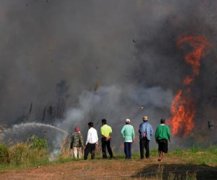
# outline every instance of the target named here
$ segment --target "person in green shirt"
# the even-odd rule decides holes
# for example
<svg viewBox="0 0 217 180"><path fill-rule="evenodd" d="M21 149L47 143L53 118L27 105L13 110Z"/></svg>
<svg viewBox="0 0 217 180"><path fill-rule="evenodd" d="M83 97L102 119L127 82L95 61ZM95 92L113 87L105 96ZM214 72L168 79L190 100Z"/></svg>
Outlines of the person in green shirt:
<svg viewBox="0 0 217 180"><path fill-rule="evenodd" d="M101 138L102 154L103 158L105 159L107 158L106 147L110 156L110 158L113 158L113 153L110 145L111 141L112 127L107 124L107 120L106 119L102 119L102 125L100 131L101 129L101 134L102 138Z"/></svg>
<svg viewBox="0 0 217 180"><path fill-rule="evenodd" d="M171 135L169 125L168 127L165 123L165 119L161 119L160 121L160 125L158 125L158 126L155 133L155 139L158 145L158 149L159 155L158 161L161 161L163 159L164 153L167 153L168 151L168 141L170 141L170 139Z"/></svg>
<svg viewBox="0 0 217 180"><path fill-rule="evenodd" d="M131 120L130 119L126 119L125 122L126 124L122 127L121 132L122 135L124 139L124 145L125 159L131 159L132 155L131 150L133 140L134 142L135 134L134 127L130 124Z"/></svg>

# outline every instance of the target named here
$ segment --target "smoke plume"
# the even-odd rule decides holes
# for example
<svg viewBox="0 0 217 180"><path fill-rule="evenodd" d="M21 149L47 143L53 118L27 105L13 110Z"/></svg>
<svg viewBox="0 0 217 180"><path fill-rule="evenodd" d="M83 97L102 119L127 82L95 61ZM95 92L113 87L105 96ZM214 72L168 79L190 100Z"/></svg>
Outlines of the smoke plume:
<svg viewBox="0 0 217 180"><path fill-rule="evenodd" d="M185 76L191 73L191 67L184 60L184 55L192 50L190 46L186 46L181 49L177 48L176 41L181 35L204 35L211 45L207 54L202 58L200 73L192 83L193 98L196 106L195 125L189 139L184 144L201 143L205 138L216 144L214 132L208 130L207 121L211 121L216 126L217 88L216 39L217 30L216 17L217 2L209 0L176 0L152 0L148 1L138 0L103 1L97 0L86 1L66 0L24 0L14 1L0 0L0 59L1 63L0 70L0 125L4 128L11 128L16 124L32 122L50 124L72 133L74 126L80 126L84 137L86 134L88 121L93 121L98 131L101 124L101 119L106 118L109 124L113 127L114 137L113 145L118 149L121 142L120 130L126 118L130 118L137 131L143 115L148 115L155 130L160 118L169 118L171 102L176 93L182 86L182 81ZM203 127L203 137L199 138L198 127ZM174 143L183 144L177 139ZM36 130L40 133L40 127Z"/></svg>

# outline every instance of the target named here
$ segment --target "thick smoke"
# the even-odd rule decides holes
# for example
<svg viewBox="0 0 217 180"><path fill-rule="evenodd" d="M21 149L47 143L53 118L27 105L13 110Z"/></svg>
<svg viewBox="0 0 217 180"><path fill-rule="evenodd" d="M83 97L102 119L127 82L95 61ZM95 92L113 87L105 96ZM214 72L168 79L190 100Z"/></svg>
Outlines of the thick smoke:
<svg viewBox="0 0 217 180"><path fill-rule="evenodd" d="M206 139L215 136L211 133L207 133L207 121L210 120L215 124L217 100L216 88L217 80L217 74L215 45L217 28L216 19L217 2L206 0L179 1L169 0L152 0L148 1L138 0L103 1L97 0L88 1L64 0L25 0L13 1L1 0L0 13L0 59L1 63L0 70L0 124L5 128L10 128L15 124L33 122L37 122L55 125L71 133L75 126L80 126L85 137L88 121L94 121L98 130L101 118L106 118L113 127L114 131L114 146L118 148L121 140L120 130L125 118L131 118L136 130L144 114L148 114L155 129L161 117L168 118L170 115L170 104L175 93L182 85L182 80L185 75L191 73L191 69L184 61L184 55L192 49L187 46L180 50L176 46L176 40L180 35L191 34L202 34L210 41L212 47L202 61L201 72L193 87L197 110L196 127L191 135L193 140L197 133L197 127L203 127Z"/></svg>

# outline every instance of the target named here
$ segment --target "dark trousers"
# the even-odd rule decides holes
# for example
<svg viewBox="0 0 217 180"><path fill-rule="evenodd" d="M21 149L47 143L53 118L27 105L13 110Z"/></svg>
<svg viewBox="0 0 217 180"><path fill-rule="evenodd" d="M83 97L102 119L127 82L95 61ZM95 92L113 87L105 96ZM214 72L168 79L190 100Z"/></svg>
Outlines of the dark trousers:
<svg viewBox="0 0 217 180"><path fill-rule="evenodd" d="M132 154L131 153L131 148L132 142L124 142L124 147L125 159L131 159Z"/></svg>
<svg viewBox="0 0 217 180"><path fill-rule="evenodd" d="M91 159L94 159L95 158L95 154L96 144L92 144L88 143L85 148L84 153L84 160L87 160L89 152L90 154L91 152Z"/></svg>
<svg viewBox="0 0 217 180"><path fill-rule="evenodd" d="M166 139L160 139L162 140L157 140L158 146L158 151L161 152L167 153L168 151L168 140Z"/></svg>
<svg viewBox="0 0 217 180"><path fill-rule="evenodd" d="M112 150L110 144L110 140L106 140L106 138L102 138L101 141L102 148L102 152L103 158L107 158L107 156L106 149L107 149L111 159L113 156Z"/></svg>
<svg viewBox="0 0 217 180"><path fill-rule="evenodd" d="M145 153L146 158L149 158L150 154L149 149L149 140L145 137L141 138L140 139L140 158L143 159L144 157L144 148L146 151L146 155Z"/></svg>

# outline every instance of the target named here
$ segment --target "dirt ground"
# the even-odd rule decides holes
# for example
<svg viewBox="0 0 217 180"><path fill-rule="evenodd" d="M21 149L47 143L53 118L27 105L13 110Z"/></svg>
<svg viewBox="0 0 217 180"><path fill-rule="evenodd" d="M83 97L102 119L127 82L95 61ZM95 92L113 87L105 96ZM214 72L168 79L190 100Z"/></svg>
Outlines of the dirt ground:
<svg viewBox="0 0 217 180"><path fill-rule="evenodd" d="M60 180L83 179L87 180L92 179L207 179L217 179L217 167L213 167L204 165L197 165L187 164L181 160L168 158L163 161L159 163L156 158L149 158L151 159L138 160L140 159L132 160L115 159L113 160L104 160L100 159L83 161L85 160L67 162L67 163L58 164L54 164L32 168L17 170L8 170L0 171L0 179L5 180Z"/></svg>

